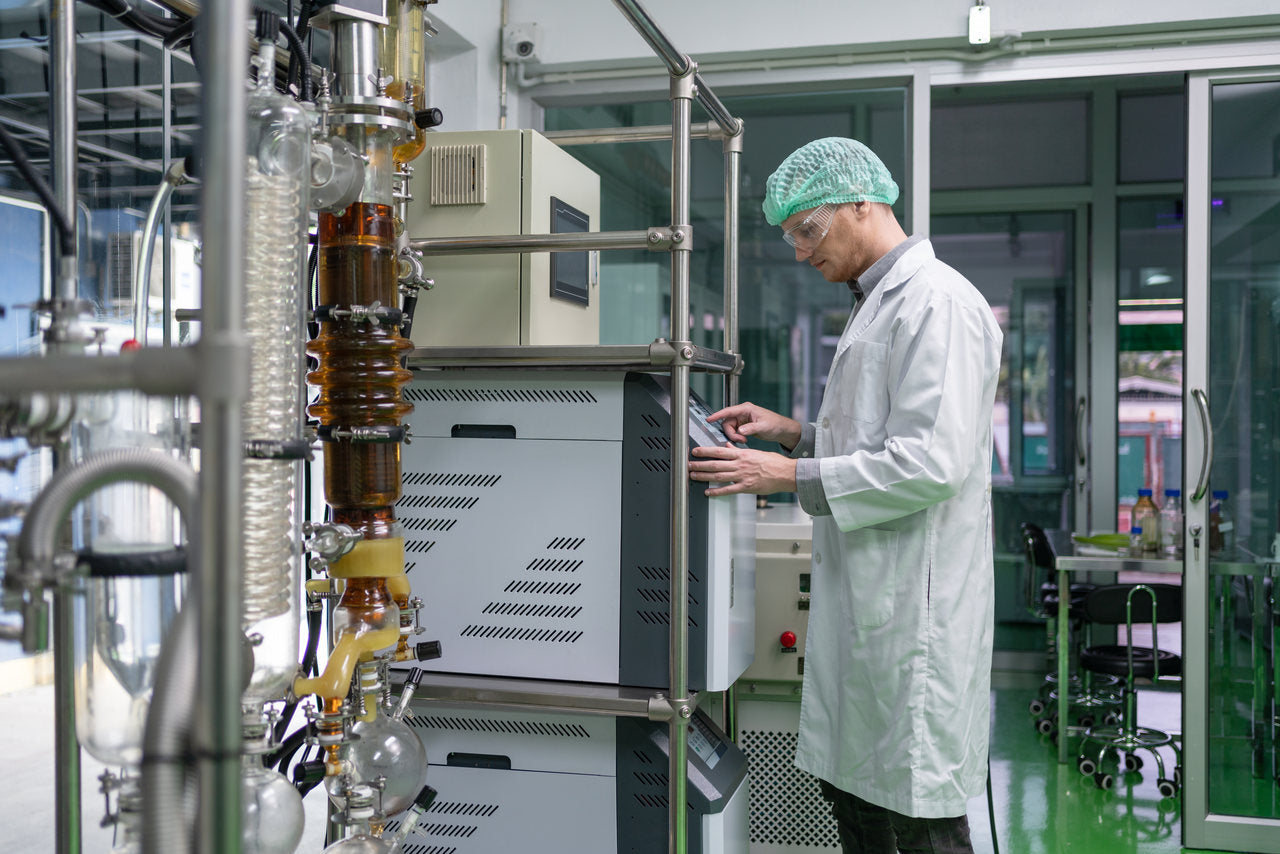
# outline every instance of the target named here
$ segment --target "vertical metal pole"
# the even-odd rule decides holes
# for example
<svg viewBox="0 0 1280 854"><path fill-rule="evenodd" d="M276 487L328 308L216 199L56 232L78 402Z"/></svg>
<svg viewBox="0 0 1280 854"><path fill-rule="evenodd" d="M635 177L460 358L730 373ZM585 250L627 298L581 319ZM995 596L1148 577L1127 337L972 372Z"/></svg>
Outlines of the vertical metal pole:
<svg viewBox="0 0 1280 854"><path fill-rule="evenodd" d="M74 692L74 611L70 592L55 588L53 596L55 735L55 791L56 849L59 854L79 854L82 845L80 789L81 785L81 759L76 734ZM58 205L66 214L74 231L78 222L77 207L76 81L74 0L54 0L51 7L51 55L53 115L52 120L52 149L53 189ZM61 312L75 313L73 302L77 297L77 257L59 257L54 296L55 328L59 326L57 315ZM60 441L54 449L54 466L58 468L70 464L68 444ZM61 349L66 343L57 343L54 347Z"/></svg>
<svg viewBox="0 0 1280 854"><path fill-rule="evenodd" d="M162 226L161 236L162 284L162 344L166 347L171 346L173 318L172 307L172 272L171 215L170 208L166 206L161 220ZM162 162L167 170L172 157L172 52L166 47L162 49ZM137 295L141 299L149 299L149 295Z"/></svg>
<svg viewBox="0 0 1280 854"><path fill-rule="evenodd" d="M735 355L740 355L739 324L739 290L738 286L739 268L739 210L740 159L743 150L744 130L740 118L737 133L724 139L723 147L724 155L725 240L724 251L724 350ZM739 399L739 374L735 372L727 375L724 404L728 406L736 404Z"/></svg>
<svg viewBox="0 0 1280 854"><path fill-rule="evenodd" d="M688 820L686 807L687 775L687 725L693 709L688 699L688 526L689 456L688 411L690 383L689 313L691 242L689 234L691 137L690 127L695 65L689 61L686 74L671 77L672 116L671 217L673 232L685 231L671 253L671 341L681 355L671 369L671 434L672 453L671 508L670 697L675 712L669 721L669 851L673 854L687 852Z"/></svg>
<svg viewBox="0 0 1280 854"><path fill-rule="evenodd" d="M928 237L930 232L931 154L931 90L930 75L928 69L920 69L914 73L909 91L909 103L907 113L909 118L908 137L910 144L908 167L910 178L910 187L905 203L906 230L909 234Z"/></svg>
<svg viewBox="0 0 1280 854"><path fill-rule="evenodd" d="M200 498L201 541L198 578L192 579L197 619L198 698L193 737L200 795L196 838L197 852L238 852L241 839L240 775L242 663L241 652L242 547L240 529L240 406L247 383L247 347L242 331L242 295L244 272L244 155L246 95L243 72L248 51L248 0L226 0L204 6L198 32L207 62L202 97L202 128L207 175L202 184L202 235L204 242L201 404L202 416Z"/></svg>

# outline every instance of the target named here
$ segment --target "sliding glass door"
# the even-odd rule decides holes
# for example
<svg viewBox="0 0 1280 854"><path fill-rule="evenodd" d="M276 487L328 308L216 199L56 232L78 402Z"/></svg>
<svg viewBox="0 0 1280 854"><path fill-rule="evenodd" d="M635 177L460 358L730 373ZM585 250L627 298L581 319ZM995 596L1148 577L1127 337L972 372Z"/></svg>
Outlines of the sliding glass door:
<svg viewBox="0 0 1280 854"><path fill-rule="evenodd" d="M1277 742L1276 661L1277 607L1274 584L1280 553L1280 431L1280 72L1273 75L1193 75L1189 82L1189 120L1187 210L1188 268L1185 481L1187 488L1186 539L1185 823L1185 845L1198 847L1280 853L1280 746Z"/></svg>

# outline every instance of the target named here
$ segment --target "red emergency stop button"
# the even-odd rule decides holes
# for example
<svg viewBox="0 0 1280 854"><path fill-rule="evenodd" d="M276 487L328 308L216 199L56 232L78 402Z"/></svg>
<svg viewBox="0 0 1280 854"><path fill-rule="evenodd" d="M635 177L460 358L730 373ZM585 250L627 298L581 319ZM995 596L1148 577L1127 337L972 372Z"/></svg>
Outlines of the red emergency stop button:
<svg viewBox="0 0 1280 854"><path fill-rule="evenodd" d="M795 648L797 641L797 637L794 632L789 630L784 632L780 635L779 642L784 649L791 649Z"/></svg>

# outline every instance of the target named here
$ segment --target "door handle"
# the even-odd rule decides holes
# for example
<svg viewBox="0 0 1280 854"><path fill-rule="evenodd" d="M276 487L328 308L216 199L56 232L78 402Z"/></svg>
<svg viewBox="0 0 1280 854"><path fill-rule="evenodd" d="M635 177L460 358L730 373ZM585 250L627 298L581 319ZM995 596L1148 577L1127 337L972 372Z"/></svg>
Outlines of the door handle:
<svg viewBox="0 0 1280 854"><path fill-rule="evenodd" d="M1195 403L1201 422L1204 445L1202 464L1196 488L1191 496L1191 500L1197 502L1202 500L1209 484L1209 474L1212 466L1213 454L1213 433L1211 423L1207 396L1203 389L1192 389L1192 397Z"/></svg>
<svg viewBox="0 0 1280 854"><path fill-rule="evenodd" d="M1082 467L1086 464L1086 448L1084 440L1085 423L1085 415L1087 411L1087 406L1086 397L1080 396L1077 408L1075 441L1077 450L1078 465Z"/></svg>

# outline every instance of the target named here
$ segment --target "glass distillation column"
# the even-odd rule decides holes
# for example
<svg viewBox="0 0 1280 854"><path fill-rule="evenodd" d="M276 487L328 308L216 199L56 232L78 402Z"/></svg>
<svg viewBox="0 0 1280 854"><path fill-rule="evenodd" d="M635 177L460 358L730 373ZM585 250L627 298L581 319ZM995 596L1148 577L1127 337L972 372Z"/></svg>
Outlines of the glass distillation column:
<svg viewBox="0 0 1280 854"><path fill-rule="evenodd" d="M299 613L296 513L297 460L308 454L302 435L302 382L303 276L306 265L312 122L304 107L275 90L275 42L279 19L265 13L258 18L257 84L248 97L246 165L246 253L242 324L249 347L249 391L240 416L245 447L242 471L242 529L244 533L243 627L254 659L249 682L242 696L245 753L241 783L243 808L242 849L247 854L291 854L301 840L304 818L301 796L282 774L264 767L260 756L273 748L267 703L284 699L297 672Z"/></svg>
<svg viewBox="0 0 1280 854"><path fill-rule="evenodd" d="M375 653L397 645L401 634L399 601L407 601L408 584L404 574L404 540L392 509L401 492L400 444L406 434L401 420L413 407L401 399L401 389L411 376L400 362L411 344L401 336L395 219L393 215L394 150L413 135L411 114L404 102L388 96L379 45L387 19L372 20L367 11L347 9L341 2L325 6L313 23L330 31L335 93L328 117L335 133L365 158L364 184L357 200L338 212L320 214L317 235L319 336L307 346L319 365L307 378L319 391L308 412L319 420L321 440L325 441L324 482L331 527L352 535L353 544L329 564L329 575L342 589L332 617L333 648L323 671L317 677L296 679L294 693L318 695L320 708L315 727L317 739L327 748L326 774L342 774L341 745L351 716L372 721L379 711ZM353 676L361 664L361 677L353 690ZM349 693L354 701L343 709Z"/></svg>

